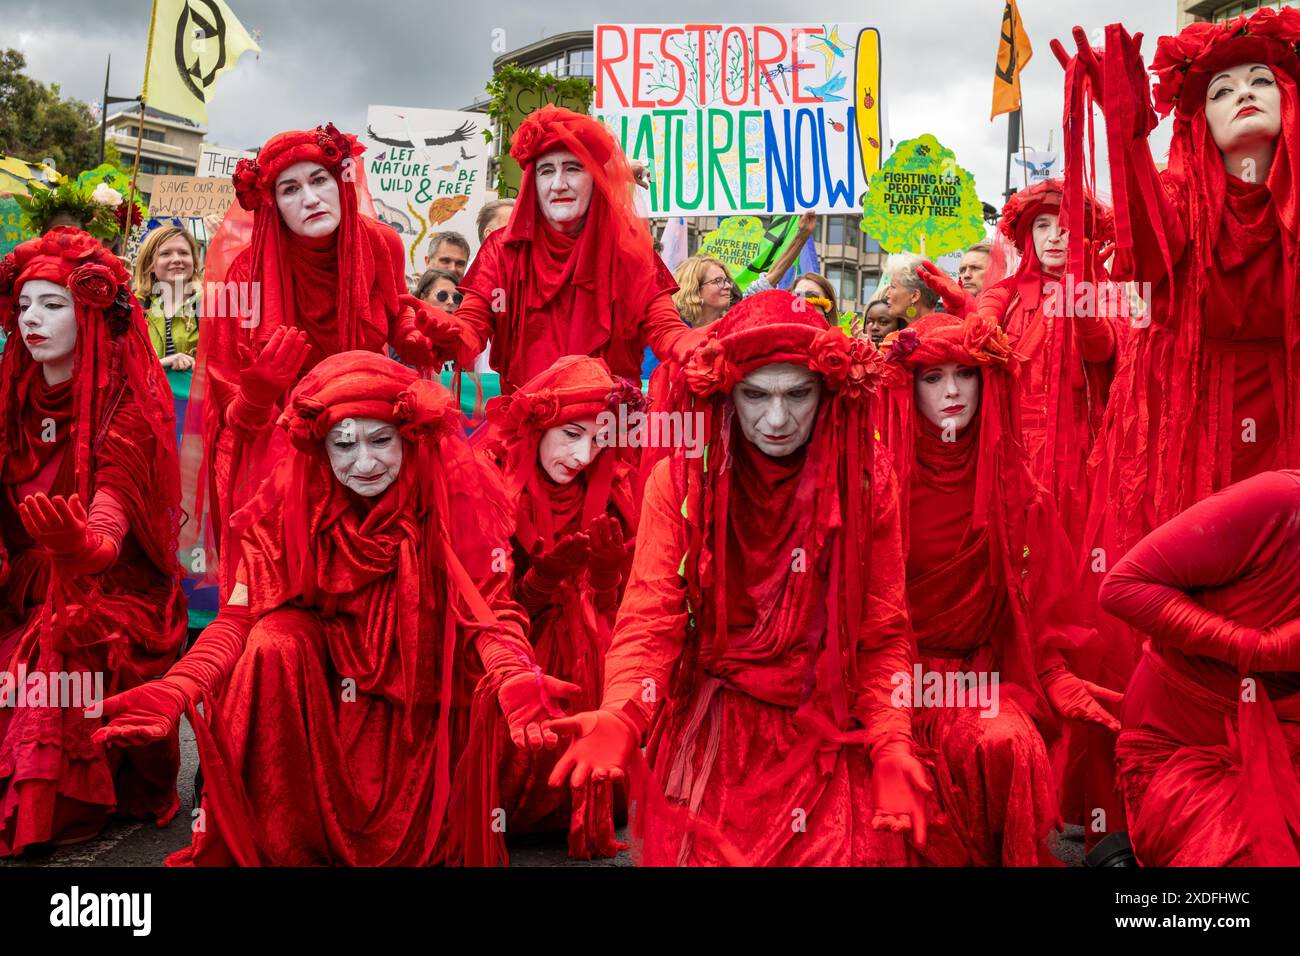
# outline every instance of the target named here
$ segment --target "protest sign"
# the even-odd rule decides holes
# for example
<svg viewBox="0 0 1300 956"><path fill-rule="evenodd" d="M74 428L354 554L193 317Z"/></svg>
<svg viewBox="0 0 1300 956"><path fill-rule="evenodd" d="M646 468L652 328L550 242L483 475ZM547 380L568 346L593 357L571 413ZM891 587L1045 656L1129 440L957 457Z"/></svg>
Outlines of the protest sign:
<svg viewBox="0 0 1300 956"><path fill-rule="evenodd" d="M7 255L18 245L34 237L34 234L23 228L21 224L21 210L17 202L12 196L0 194L0 257Z"/></svg>
<svg viewBox="0 0 1300 956"><path fill-rule="evenodd" d="M717 228L704 237L697 254L717 258L726 265L732 277L743 291L759 275L767 271L785 246L792 240L797 229L797 217L776 217L769 228L765 228L761 220L750 216L738 216L724 219Z"/></svg>
<svg viewBox="0 0 1300 956"><path fill-rule="evenodd" d="M450 230L460 232L470 244L472 252L477 246L476 217L486 198L488 150L481 133L485 117L481 114L442 110L374 105L368 108L366 133L361 139L367 148L362 158L377 218L400 233L406 252L405 267L408 278L417 278L424 270L427 239L434 233Z"/></svg>
<svg viewBox="0 0 1300 956"><path fill-rule="evenodd" d="M254 159L256 155L251 151L232 149L209 144L203 144L195 175L202 177L230 178L233 174L238 161L243 158Z"/></svg>
<svg viewBox="0 0 1300 956"><path fill-rule="evenodd" d="M870 175L880 167L882 143L888 142L881 79L881 43L879 31L862 23L819 24L743 24L597 25L594 32L595 88L592 113L608 125L628 156L646 163L654 177L648 200L652 215L726 216L732 213L856 213Z"/></svg>
<svg viewBox="0 0 1300 956"><path fill-rule="evenodd" d="M212 223L219 224L226 211L236 198L233 181L213 177L158 175L154 177L149 208L150 214L156 218L200 218ZM214 231L214 227L210 227L209 232Z"/></svg>
<svg viewBox="0 0 1300 956"><path fill-rule="evenodd" d="M527 116L546 105L556 105L584 115L588 113L590 98L590 86L578 78L557 79L538 75L513 64L509 64L500 70L489 87L498 106L492 112L499 122L501 141L496 189L500 198L515 198L519 191L521 172L519 165L508 153L515 132Z"/></svg>
<svg viewBox="0 0 1300 956"><path fill-rule="evenodd" d="M872 177L863 205L861 230L879 241L882 247L891 252L914 252L934 258L981 241L984 237L982 205L976 193L973 176L957 164L955 155L929 133L900 143L879 172Z"/></svg>

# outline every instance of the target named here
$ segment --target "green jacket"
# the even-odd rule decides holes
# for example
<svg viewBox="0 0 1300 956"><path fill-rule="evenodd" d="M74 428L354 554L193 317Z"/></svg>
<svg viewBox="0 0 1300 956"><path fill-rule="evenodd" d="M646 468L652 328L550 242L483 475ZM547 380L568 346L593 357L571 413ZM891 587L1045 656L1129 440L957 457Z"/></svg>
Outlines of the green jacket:
<svg viewBox="0 0 1300 956"><path fill-rule="evenodd" d="M201 293L197 293L185 302L172 319L172 338L176 352L196 356L199 334L198 330ZM166 321L161 296L142 301L151 342L159 359L165 357L165 335Z"/></svg>

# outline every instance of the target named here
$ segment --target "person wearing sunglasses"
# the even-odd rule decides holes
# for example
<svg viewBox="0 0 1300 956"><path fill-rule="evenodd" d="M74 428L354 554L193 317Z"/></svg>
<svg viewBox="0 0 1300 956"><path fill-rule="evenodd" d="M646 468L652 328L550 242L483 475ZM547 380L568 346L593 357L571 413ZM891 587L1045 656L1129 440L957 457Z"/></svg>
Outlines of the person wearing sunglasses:
<svg viewBox="0 0 1300 956"><path fill-rule="evenodd" d="M463 299L463 294L457 290L456 278L452 273L436 268L430 268L422 275L417 285L416 297L449 313L454 313Z"/></svg>

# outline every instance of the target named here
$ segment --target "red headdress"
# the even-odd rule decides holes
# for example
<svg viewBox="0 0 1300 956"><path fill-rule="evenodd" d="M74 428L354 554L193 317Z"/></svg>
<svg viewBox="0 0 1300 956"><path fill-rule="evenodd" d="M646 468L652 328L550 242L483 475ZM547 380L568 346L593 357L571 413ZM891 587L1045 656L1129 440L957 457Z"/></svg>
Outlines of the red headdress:
<svg viewBox="0 0 1300 956"><path fill-rule="evenodd" d="M560 487L545 479L538 461L538 449L542 436L549 428L580 419L595 418L601 426L604 413L616 421L621 405L627 414L643 409L645 402L639 386L612 376L603 360L583 356L564 356L512 393L489 401L487 424L474 435L473 444L493 455L503 466L508 492L513 496L529 490L520 504L517 535L526 552L539 545L548 549L567 520L580 512L582 527L607 510L612 495L627 525L634 529L639 516L632 495L632 477L626 464L618 460L617 448L606 448L576 481Z"/></svg>
<svg viewBox="0 0 1300 956"><path fill-rule="evenodd" d="M140 306L130 291L130 275L120 260L84 231L64 226L22 244L0 262L0 323L9 338L0 363L0 465L5 483L16 483L36 475L58 445L40 439L45 419L72 426L75 490L88 508L97 487L111 487L126 508L133 532L153 563L164 575L180 574L175 555L181 516L173 401L168 382L152 348ZM17 333L17 300L24 283L41 279L67 288L73 297L77 330L73 379L67 385L71 399L66 405L54 395L64 387L45 385L39 368Z"/></svg>
<svg viewBox="0 0 1300 956"><path fill-rule="evenodd" d="M1016 633L998 635L1003 681L1030 690L1030 697L1022 702L1038 720L1051 722L1051 713L1038 685L1038 646L1073 646L1084 636L1070 628L1058 609L1070 592L1071 553L1048 495L1032 478L1020 440L1014 376L1021 359L1011 348L1005 333L993 319L976 311L965 320L934 313L885 338L882 347L886 363L896 370L888 376L887 442L900 477L905 545L910 541L909 502L912 482L923 481L945 491L974 474L973 532L987 537L987 550L962 562L970 581L949 581L957 591L941 595L926 588L909 589L909 604L928 598L942 603L943 620L951 622L958 613L970 608L970 631L987 618L988 601L1000 606L999 590L1004 590ZM935 427L916 412L914 377L924 369L950 362L979 369L982 383L978 416L956 441L943 441ZM938 615L916 614L917 621Z"/></svg>
<svg viewBox="0 0 1300 956"><path fill-rule="evenodd" d="M484 261L491 259L496 243L519 250L520 266L507 276L505 308L514 317L540 309L574 286L588 294L574 299L573 330L567 345L572 354L594 354L610 340L635 343L646 307L656 295L677 287L654 251L649 230L633 204L634 182L628 161L611 134L598 120L549 104L529 115L515 132L510 153L522 168L519 194L507 226L490 236L479 256ZM572 152L594 180L591 201L583 228L574 235L563 235L547 225L539 204L534 172L537 159L558 148ZM498 323L493 356L504 356L507 363L522 354L529 344L511 338L510 323ZM501 297L483 272L472 264L461 285L492 303Z"/></svg>
<svg viewBox="0 0 1300 956"><path fill-rule="evenodd" d="M709 328L710 335L671 382L669 410L702 417L703 454L674 453L670 464L675 488L682 489L690 537L682 567L700 638L687 652L702 661L719 661L728 649L728 621L741 597L755 607L774 610L761 616L748 640L763 645L778 643L792 633L820 641L809 655L810 671L801 704L808 704L815 692L828 700L833 722L841 730L847 726L867 584L877 480L874 436L869 413L884 370L880 355L867 340L851 338L803 300L785 291L773 290L747 298ZM796 364L820 373L824 388L809 443L786 459L769 459L740 436L730 392L748 372L778 363ZM728 535L739 544L747 578L728 582ZM804 548L810 574L789 573L791 547ZM732 521L733 502L746 521ZM757 502L775 486L778 496ZM824 655L834 664L818 667Z"/></svg>

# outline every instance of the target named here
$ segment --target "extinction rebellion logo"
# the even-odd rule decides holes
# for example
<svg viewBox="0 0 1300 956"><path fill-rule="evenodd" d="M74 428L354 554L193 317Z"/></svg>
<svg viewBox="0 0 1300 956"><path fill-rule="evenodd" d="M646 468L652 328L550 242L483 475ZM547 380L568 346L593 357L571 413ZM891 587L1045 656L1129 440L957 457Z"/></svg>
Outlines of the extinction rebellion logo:
<svg viewBox="0 0 1300 956"><path fill-rule="evenodd" d="M206 91L226 64L225 40L226 26L218 5L210 0L189 0L178 17L175 35L175 57L178 71L191 92L200 100L206 102Z"/></svg>

